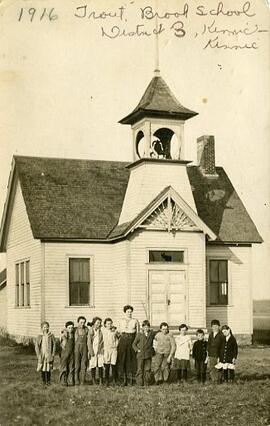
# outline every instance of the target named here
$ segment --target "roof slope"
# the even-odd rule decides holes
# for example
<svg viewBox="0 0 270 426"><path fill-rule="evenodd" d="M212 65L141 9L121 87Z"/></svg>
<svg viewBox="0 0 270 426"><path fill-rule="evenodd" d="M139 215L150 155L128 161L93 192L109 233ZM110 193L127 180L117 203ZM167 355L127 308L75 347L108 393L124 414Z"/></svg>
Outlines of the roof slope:
<svg viewBox="0 0 270 426"><path fill-rule="evenodd" d="M140 119L144 116L156 116L172 118L183 119L185 120L198 114L185 107L178 101L162 77L156 75L151 81L139 103L135 109L127 116L119 122L123 124L132 124Z"/></svg>
<svg viewBox="0 0 270 426"><path fill-rule="evenodd" d="M46 158L15 156L15 170L19 179L25 204L34 238L49 240L93 240L110 241L114 238L123 237L132 222L117 226L121 211L130 173L126 162ZM217 241L229 243L242 243L263 242L254 224L226 174L221 166L216 168L218 176L215 180L204 176L200 173L199 166L188 166L187 170L199 217L217 236ZM4 237L8 231L8 217L3 215L3 229L7 231L2 232L1 247L5 248ZM11 204L9 210L8 216L12 208Z"/></svg>
<svg viewBox="0 0 270 426"><path fill-rule="evenodd" d="M129 172L125 167L128 163L120 162L84 160L25 157L15 156L15 162L33 234L35 238L105 239L113 227L117 224L121 210L129 176Z"/></svg>
<svg viewBox="0 0 270 426"><path fill-rule="evenodd" d="M219 176L215 179L203 176L198 166L189 166L187 170L197 210L200 217L212 230L218 236L218 240L225 242L250 243L253 242L261 243L262 239L239 197L229 179L227 175L222 167L216 167L216 171Z"/></svg>

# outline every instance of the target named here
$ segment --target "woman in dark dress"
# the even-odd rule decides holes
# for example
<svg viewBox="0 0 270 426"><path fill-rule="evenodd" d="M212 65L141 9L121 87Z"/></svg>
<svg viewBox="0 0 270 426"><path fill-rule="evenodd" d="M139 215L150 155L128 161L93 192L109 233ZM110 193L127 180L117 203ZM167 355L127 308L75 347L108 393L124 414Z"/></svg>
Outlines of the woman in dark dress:
<svg viewBox="0 0 270 426"><path fill-rule="evenodd" d="M133 311L133 307L129 305L125 305L123 309L125 315L120 321L118 330L120 334L120 339L119 339L117 359L118 373L119 379L121 380L121 384L125 385L129 382L131 386L136 373L136 355L132 345L136 335L139 331L139 323L137 319L132 318Z"/></svg>

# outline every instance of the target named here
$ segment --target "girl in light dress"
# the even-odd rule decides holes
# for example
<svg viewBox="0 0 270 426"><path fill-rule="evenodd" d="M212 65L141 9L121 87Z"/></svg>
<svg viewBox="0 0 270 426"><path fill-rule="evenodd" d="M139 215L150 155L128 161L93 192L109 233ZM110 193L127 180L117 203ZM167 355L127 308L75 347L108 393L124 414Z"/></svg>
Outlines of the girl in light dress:
<svg viewBox="0 0 270 426"><path fill-rule="evenodd" d="M175 337L176 348L174 356L173 364L172 368L177 371L178 380L181 382L182 380L186 382L187 380L187 373L190 366L190 356L192 353L192 344L191 337L186 334L188 329L187 324L181 324L179 327L180 335Z"/></svg>
<svg viewBox="0 0 270 426"><path fill-rule="evenodd" d="M39 334L36 340L35 345L35 349L37 357L38 362L37 367L37 371L40 371L43 384L46 385L50 385L51 379L51 372L53 368L53 365L56 347L55 339L53 334L49 330L49 323L45 320L41 325L42 334Z"/></svg>

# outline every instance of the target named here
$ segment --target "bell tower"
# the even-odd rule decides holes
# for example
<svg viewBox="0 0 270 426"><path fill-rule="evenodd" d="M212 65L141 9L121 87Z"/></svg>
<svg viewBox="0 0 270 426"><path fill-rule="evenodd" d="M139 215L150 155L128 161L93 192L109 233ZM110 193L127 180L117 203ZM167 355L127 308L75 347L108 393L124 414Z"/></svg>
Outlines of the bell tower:
<svg viewBox="0 0 270 426"><path fill-rule="evenodd" d="M197 115L197 113L183 106L176 98L160 74L159 70L155 69L155 74L136 108L128 115L118 122L122 124L127 124L131 125L133 136L133 161L144 158L150 158L180 160L185 160L184 141L184 121Z"/></svg>

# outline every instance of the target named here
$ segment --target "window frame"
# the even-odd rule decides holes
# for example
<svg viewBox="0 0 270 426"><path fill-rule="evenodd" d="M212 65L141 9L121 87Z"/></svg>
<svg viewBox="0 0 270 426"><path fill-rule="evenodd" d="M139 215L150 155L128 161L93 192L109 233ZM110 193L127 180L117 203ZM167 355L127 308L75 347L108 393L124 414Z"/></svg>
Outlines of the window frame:
<svg viewBox="0 0 270 426"><path fill-rule="evenodd" d="M94 256L92 255L72 254L68 254L66 257L66 308L77 308L90 307L94 307ZM89 269L90 267L89 276L90 281L89 284L89 303L85 304L70 304L70 271L69 267L70 263L70 259L88 259L89 261Z"/></svg>
<svg viewBox="0 0 270 426"><path fill-rule="evenodd" d="M183 248L167 248L169 247L164 248L156 247L154 248L150 247L152 248L147 248L146 259L146 264L153 266L156 265L164 265L162 266L169 265L174 265L178 266L180 265L182 266L187 265L187 249ZM183 261L181 262L165 262L167 261L161 262L151 262L150 259L150 252L154 252L152 251L163 252L182 252L183 254Z"/></svg>
<svg viewBox="0 0 270 426"><path fill-rule="evenodd" d="M230 263L228 258L224 257L216 257L212 256L208 258L207 259L207 294L208 292L207 299L207 306L212 308L219 307L226 307L230 305L231 305L231 278ZM227 303L220 303L220 301L217 303L211 303L211 280L210 267L211 261L225 261L227 265Z"/></svg>
<svg viewBox="0 0 270 426"><path fill-rule="evenodd" d="M15 308L31 308L31 281L30 262L30 258L26 258L15 261L15 274L14 278L15 288ZM28 269L28 281L27 278L27 267ZM28 263L28 267L26 266Z"/></svg>

